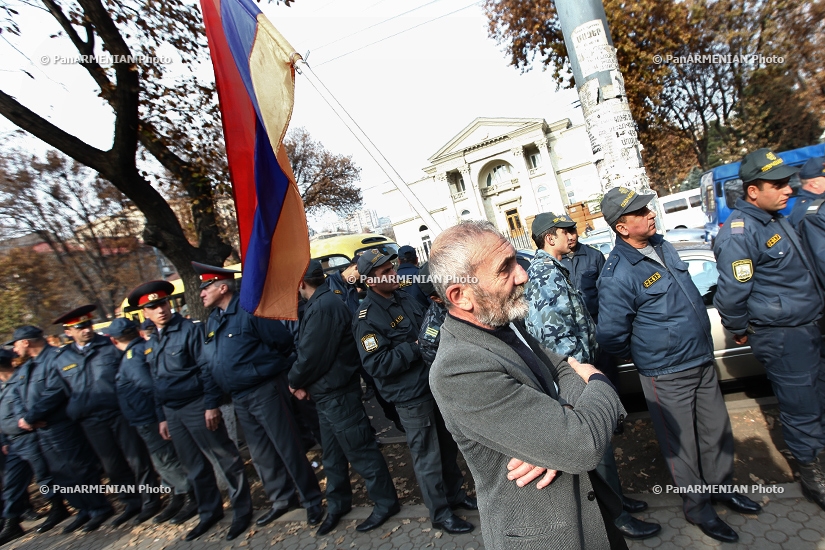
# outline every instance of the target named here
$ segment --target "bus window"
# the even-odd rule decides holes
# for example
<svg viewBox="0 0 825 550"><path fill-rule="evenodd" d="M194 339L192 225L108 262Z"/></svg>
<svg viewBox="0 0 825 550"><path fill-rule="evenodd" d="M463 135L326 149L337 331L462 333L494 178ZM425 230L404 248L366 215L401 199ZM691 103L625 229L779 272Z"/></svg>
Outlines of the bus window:
<svg viewBox="0 0 825 550"><path fill-rule="evenodd" d="M688 199L690 203L690 207L693 208L699 207L702 205L701 194L697 194L697 195L690 196Z"/></svg>
<svg viewBox="0 0 825 550"><path fill-rule="evenodd" d="M736 177L735 179L729 180L724 183L725 202L729 209L735 209L735 204L737 199L743 196L742 180Z"/></svg>

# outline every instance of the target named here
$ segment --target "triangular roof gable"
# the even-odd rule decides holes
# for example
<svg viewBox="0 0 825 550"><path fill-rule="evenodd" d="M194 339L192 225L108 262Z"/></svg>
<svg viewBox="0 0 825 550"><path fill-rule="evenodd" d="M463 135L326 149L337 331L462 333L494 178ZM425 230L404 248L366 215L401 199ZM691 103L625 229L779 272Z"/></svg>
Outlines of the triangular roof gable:
<svg viewBox="0 0 825 550"><path fill-rule="evenodd" d="M529 125L537 123L544 123L544 119L538 118L493 118L479 117L466 127L432 156L428 159L432 164L438 159L451 153L501 137Z"/></svg>

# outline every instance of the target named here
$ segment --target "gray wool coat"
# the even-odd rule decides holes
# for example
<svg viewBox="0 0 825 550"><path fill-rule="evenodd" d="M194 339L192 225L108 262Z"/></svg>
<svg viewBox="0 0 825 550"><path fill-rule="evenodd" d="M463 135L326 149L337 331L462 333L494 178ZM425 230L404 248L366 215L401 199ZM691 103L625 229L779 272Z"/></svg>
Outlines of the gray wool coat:
<svg viewBox="0 0 825 550"><path fill-rule="evenodd" d="M511 347L491 334L448 316L441 329L441 343L430 373L430 386L449 430L460 448L475 479L484 543L487 550L609 549L606 532L589 473L601 460L620 415L626 414L617 394L609 384L598 380L586 384L564 359L543 347L524 330L519 331L544 364L544 377L557 383L561 399L573 406L572 410L544 392L531 370ZM507 463L513 457L560 472L551 485L541 490L536 489L536 482L522 488L507 479ZM615 511L619 499L611 490L612 507Z"/></svg>

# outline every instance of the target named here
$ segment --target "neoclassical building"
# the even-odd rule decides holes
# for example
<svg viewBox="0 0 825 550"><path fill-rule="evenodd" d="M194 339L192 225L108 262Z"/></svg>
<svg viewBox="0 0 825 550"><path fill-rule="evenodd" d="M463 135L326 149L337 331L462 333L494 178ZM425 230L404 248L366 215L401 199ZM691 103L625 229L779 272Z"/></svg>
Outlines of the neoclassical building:
<svg viewBox="0 0 825 550"><path fill-rule="evenodd" d="M429 165L424 168L425 177L410 184L409 188L421 201L437 222L446 228L463 219L486 219L515 238L526 236L535 214L548 211L562 213L567 204L595 199L601 191L587 133L583 124L574 126L568 118L549 124L542 118L478 118L429 158ZM395 188L383 194L392 208L391 217L397 242L427 249L434 234Z"/></svg>

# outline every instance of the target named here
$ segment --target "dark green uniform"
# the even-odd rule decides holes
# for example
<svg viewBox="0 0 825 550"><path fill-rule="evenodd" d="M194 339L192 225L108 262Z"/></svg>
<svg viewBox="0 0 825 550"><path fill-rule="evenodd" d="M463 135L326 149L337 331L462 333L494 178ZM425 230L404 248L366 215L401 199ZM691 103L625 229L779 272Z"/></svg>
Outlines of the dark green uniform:
<svg viewBox="0 0 825 550"><path fill-rule="evenodd" d="M396 405L412 456L416 477L433 522L443 522L452 516L450 506L459 504L467 498L463 488L463 476L456 463L457 446L447 430L430 391L428 379L429 369L424 361L417 341L423 318L423 313L415 300L403 291L395 291L391 298L384 298L370 289L353 321L353 330L363 366L374 379L378 390L386 399Z"/></svg>

